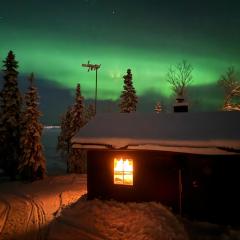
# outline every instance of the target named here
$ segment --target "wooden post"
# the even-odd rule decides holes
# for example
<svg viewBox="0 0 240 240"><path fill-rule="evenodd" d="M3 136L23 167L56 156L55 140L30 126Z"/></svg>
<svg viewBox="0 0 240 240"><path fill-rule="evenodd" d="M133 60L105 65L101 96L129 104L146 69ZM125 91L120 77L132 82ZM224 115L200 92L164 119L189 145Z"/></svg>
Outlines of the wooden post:
<svg viewBox="0 0 240 240"><path fill-rule="evenodd" d="M95 93L95 114L96 116L97 108L97 74L98 68L96 68L95 72L96 70L96 80Z"/></svg>
<svg viewBox="0 0 240 240"><path fill-rule="evenodd" d="M93 71L92 70L96 71L96 76L95 91L95 114L96 116L97 106L97 72L101 65L102 64L90 64L89 60L87 64L82 64L82 67L87 67L89 72L89 70Z"/></svg>

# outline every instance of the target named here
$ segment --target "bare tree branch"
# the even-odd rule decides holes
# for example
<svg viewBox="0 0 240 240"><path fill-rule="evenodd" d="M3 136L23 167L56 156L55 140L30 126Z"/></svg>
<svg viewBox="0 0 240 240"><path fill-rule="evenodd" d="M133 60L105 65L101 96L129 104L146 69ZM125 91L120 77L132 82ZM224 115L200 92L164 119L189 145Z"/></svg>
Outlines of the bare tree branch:
<svg viewBox="0 0 240 240"><path fill-rule="evenodd" d="M185 60L182 61L182 62L178 64L174 67L171 66L167 74L167 81L171 86L172 90L178 95L184 95L186 88L192 81L192 75L193 67Z"/></svg>
<svg viewBox="0 0 240 240"><path fill-rule="evenodd" d="M235 67L229 67L226 72L226 73L222 75L218 81L218 82L223 88L225 92L224 102L224 106L223 109L229 109L229 106L233 106L232 101L233 98L236 97L240 97L240 81L239 77L236 72L234 68ZM236 107L234 104L234 108Z"/></svg>

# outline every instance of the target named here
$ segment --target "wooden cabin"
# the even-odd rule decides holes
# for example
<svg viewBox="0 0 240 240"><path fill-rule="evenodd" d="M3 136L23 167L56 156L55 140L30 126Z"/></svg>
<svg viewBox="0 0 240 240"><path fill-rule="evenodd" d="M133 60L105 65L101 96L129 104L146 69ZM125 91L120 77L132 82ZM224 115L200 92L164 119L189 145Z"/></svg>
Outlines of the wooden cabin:
<svg viewBox="0 0 240 240"><path fill-rule="evenodd" d="M72 140L72 148L82 148L87 149L87 181L88 199L98 198L103 199L113 199L121 201L157 201L169 207L174 211L197 219L219 221L219 215L224 216L222 220L228 223L232 220L239 221L236 214L240 209L239 205L240 199L237 193L239 188L240 176L238 172L240 168L240 112L210 112L208 113L181 113L139 114L135 113L127 114L119 113L98 115L84 127L80 131Z"/></svg>

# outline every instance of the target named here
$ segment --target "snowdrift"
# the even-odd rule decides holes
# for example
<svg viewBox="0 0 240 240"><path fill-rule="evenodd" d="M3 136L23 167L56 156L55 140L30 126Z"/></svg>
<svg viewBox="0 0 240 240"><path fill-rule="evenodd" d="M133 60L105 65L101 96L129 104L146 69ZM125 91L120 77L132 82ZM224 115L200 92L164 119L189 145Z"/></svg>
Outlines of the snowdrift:
<svg viewBox="0 0 240 240"><path fill-rule="evenodd" d="M63 211L62 216L57 219L52 225L49 235L49 239L59 240L72 239L107 240L156 240L187 240L188 238L183 226L170 211L159 203L152 202L148 203L122 203L114 201L106 201L96 200L88 201L81 199L71 207Z"/></svg>

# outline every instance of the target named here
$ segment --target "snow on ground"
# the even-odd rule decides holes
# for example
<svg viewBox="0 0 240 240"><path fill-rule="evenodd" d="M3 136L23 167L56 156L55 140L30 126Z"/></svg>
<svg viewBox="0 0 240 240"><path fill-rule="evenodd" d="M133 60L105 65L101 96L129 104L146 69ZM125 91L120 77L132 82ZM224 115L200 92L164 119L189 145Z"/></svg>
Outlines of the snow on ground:
<svg viewBox="0 0 240 240"><path fill-rule="evenodd" d="M68 236L69 239L81 239L98 240L102 239L115 240L128 240L132 239L137 240L183 240L188 238L183 226L169 210L158 203L151 202L147 203L122 203L114 201L108 201L94 200L88 201L81 199L71 207L63 212L62 216L53 223L49 235L49 239L60 240L64 240Z"/></svg>
<svg viewBox="0 0 240 240"><path fill-rule="evenodd" d="M0 184L0 240L27 239L31 240L38 239L45 239L48 229L48 225L55 217L59 215L62 209L78 200L82 195L86 193L86 175L77 175L74 174L70 175L49 177L41 181L37 181L33 183L10 182Z"/></svg>
<svg viewBox="0 0 240 240"><path fill-rule="evenodd" d="M240 226L234 228L229 226L224 226L202 222L190 221L174 215L166 208L159 203L150 202L148 203L122 203L114 201L86 200L86 175L82 175L70 174L72 175L55 176L47 177L46 179L32 183L10 182L0 183L0 240L60 240L64 239L75 240L79 239L84 240L123 240L127 239L142 240L172 240L181 240L185 239L196 240L240 240Z"/></svg>

